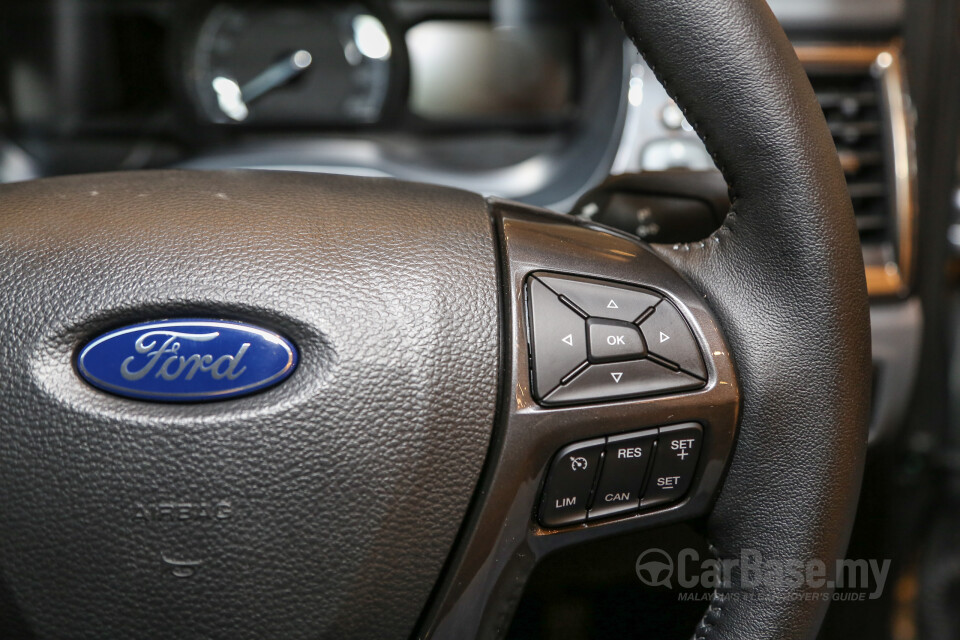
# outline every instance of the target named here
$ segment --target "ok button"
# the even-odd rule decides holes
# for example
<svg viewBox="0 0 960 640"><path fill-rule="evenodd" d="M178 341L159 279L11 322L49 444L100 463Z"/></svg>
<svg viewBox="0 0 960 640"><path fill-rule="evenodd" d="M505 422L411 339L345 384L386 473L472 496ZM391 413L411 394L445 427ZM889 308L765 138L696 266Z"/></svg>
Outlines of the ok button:
<svg viewBox="0 0 960 640"><path fill-rule="evenodd" d="M640 330L634 325L630 323L610 320L592 318L588 321L589 347L589 354L591 362L609 362L642 358L646 355L646 346Z"/></svg>

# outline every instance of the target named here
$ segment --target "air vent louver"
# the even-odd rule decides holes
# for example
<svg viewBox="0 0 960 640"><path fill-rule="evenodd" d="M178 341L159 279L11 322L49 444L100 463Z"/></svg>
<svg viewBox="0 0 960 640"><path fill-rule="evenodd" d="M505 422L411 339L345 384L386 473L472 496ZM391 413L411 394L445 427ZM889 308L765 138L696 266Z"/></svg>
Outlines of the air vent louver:
<svg viewBox="0 0 960 640"><path fill-rule="evenodd" d="M881 96L880 82L867 68L859 70L823 71L809 70L809 76L834 138L846 177L862 242L866 246L891 242L893 224L891 170L885 137L887 118Z"/></svg>

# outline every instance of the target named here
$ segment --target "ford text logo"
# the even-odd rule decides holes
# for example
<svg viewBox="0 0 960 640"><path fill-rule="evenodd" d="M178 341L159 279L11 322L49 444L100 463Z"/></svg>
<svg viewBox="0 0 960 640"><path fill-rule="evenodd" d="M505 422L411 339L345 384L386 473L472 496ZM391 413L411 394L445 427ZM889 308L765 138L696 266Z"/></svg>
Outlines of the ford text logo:
<svg viewBox="0 0 960 640"><path fill-rule="evenodd" d="M168 402L188 402L228 398L249 394L281 382L292 373L297 363L297 352L291 343L276 333L251 325L231 321L178 319L139 324L121 328L102 335L85 346L79 355L77 367L84 380L104 390L127 397Z"/></svg>

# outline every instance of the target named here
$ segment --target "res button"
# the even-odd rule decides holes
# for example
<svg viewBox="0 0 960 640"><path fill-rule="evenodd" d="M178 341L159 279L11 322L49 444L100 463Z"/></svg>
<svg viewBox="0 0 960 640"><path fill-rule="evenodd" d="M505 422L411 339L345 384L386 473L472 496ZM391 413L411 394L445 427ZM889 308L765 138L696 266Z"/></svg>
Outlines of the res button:
<svg viewBox="0 0 960 640"><path fill-rule="evenodd" d="M610 437L607 442L601 475L595 493L592 508L589 512L590 519L607 517L636 510L640 504L640 492L656 438L656 431L645 434L630 434Z"/></svg>

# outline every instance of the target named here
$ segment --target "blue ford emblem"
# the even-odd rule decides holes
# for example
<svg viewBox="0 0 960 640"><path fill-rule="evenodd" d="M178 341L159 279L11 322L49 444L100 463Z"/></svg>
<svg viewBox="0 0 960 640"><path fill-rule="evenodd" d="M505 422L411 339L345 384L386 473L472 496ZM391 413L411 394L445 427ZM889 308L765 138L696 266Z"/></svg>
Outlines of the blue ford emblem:
<svg viewBox="0 0 960 640"><path fill-rule="evenodd" d="M85 346L80 353L77 367L83 378L96 387L115 394L140 399L170 402L190 402L221 399L250 394L281 382L292 373L297 363L297 351L290 342L274 332L245 323L202 319L175 319L127 326L102 335Z"/></svg>

